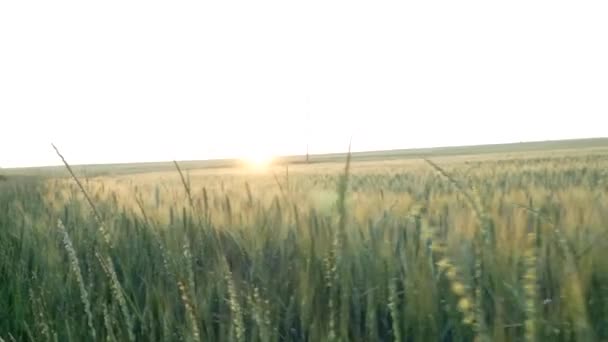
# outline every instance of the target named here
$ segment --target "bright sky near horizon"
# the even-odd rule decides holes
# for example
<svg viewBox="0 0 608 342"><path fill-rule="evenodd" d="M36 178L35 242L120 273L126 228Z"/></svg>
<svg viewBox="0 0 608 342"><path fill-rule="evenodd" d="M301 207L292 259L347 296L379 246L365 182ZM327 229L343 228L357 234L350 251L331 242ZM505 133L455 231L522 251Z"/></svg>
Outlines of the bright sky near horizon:
<svg viewBox="0 0 608 342"><path fill-rule="evenodd" d="M305 153L307 140L312 153L345 151L352 135L354 150L367 150L608 136L608 2L604 1L350 1L107 1L0 1L0 167L60 164L49 143L54 142L71 163L129 162Z"/></svg>

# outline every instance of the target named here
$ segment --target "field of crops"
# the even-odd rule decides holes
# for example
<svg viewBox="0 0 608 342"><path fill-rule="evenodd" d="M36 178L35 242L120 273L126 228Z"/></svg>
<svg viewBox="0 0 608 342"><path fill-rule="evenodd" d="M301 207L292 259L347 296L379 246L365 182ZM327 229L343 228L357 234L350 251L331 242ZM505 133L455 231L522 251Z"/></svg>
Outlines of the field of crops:
<svg viewBox="0 0 608 342"><path fill-rule="evenodd" d="M608 151L599 149L587 151L521 153L383 161L328 162L312 165L274 166L267 170L239 168L196 169L86 177L76 171L80 184L73 178L8 177L0 181L0 341L516 341L520 340L577 341L608 340Z"/></svg>

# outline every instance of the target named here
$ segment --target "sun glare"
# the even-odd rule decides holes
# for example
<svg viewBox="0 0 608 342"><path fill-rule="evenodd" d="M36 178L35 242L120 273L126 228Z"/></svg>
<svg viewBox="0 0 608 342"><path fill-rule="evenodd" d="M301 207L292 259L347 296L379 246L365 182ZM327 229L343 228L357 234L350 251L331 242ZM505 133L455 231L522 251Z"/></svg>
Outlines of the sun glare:
<svg viewBox="0 0 608 342"><path fill-rule="evenodd" d="M253 153L248 156L244 158L243 159L249 167L256 169L264 169L268 167L271 163L273 159L272 155L261 153Z"/></svg>

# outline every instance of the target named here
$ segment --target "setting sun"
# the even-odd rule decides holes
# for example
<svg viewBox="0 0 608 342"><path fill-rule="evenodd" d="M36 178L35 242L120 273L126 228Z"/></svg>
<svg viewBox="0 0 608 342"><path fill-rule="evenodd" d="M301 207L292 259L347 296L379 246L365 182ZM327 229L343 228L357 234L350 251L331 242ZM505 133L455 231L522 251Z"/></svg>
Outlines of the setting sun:
<svg viewBox="0 0 608 342"><path fill-rule="evenodd" d="M254 152L243 158L243 162L244 160L248 166L257 169L263 169L269 166L272 162L273 158L270 154L255 152Z"/></svg>

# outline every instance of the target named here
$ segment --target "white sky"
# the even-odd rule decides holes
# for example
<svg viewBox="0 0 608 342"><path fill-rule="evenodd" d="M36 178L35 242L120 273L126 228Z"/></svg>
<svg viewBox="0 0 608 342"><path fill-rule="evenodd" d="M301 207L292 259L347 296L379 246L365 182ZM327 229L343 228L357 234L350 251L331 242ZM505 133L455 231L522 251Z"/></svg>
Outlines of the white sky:
<svg viewBox="0 0 608 342"><path fill-rule="evenodd" d="M353 150L364 150L587 137L608 136L608 1L364 1L181 1L0 1L0 167L59 164L49 143L54 142L72 163L96 163L247 156L253 154L305 154L307 135L311 135L311 152L344 151L353 135Z"/></svg>

